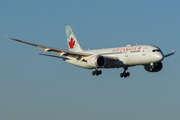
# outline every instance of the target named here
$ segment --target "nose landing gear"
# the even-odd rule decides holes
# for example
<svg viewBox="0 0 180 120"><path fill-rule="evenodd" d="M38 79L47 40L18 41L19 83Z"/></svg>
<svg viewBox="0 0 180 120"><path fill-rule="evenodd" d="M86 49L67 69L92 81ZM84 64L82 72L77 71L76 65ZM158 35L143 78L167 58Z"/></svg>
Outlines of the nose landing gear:
<svg viewBox="0 0 180 120"><path fill-rule="evenodd" d="M127 66L126 68L125 66L124 71L123 73L120 73L120 77L124 77L125 78L131 75L130 74L128 71L126 74L126 70L129 68Z"/></svg>

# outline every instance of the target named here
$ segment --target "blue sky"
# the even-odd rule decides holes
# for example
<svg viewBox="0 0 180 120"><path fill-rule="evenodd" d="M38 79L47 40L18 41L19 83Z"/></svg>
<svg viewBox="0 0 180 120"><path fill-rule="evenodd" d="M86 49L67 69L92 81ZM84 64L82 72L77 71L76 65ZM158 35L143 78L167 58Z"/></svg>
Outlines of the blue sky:
<svg viewBox="0 0 180 120"><path fill-rule="evenodd" d="M61 1L57 0L46 1L42 0L33 0L29 1L25 0L1 0L0 3L0 52L0 120L30 120L34 119L55 120L59 119L64 120L108 120L110 119L117 120L121 119L126 120L167 120L171 119L176 120L180 120L180 98L179 93L180 89L179 70L179 50L180 38L179 34L180 28L180 1L176 0L153 0L149 1L139 0L128 0L124 1L120 0L105 1L99 0L94 1L72 0ZM127 69L132 75L124 80L118 76L124 69L115 69L103 70L103 74L97 77L91 75L92 70L88 70L76 67L69 64L60 59L36 55L35 53L43 53L43 51L35 47L19 43L8 39L3 36L7 36L39 44L61 49L68 50L64 24L70 24L80 44L83 49L91 49L124 46L128 44L151 44L159 46L164 54L169 53L174 49L177 51L175 55L163 60L163 70L157 73L149 73L141 66L134 67Z"/></svg>

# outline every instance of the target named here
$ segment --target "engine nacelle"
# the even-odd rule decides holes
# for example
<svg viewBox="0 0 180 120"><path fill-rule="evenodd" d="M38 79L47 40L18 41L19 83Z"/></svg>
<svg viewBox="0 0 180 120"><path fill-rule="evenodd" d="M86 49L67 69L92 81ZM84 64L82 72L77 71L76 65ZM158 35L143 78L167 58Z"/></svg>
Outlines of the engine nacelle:
<svg viewBox="0 0 180 120"><path fill-rule="evenodd" d="M162 62L157 62L159 63L153 63L153 65L149 64L148 65L144 65L145 70L149 72L158 72L162 69L163 65Z"/></svg>
<svg viewBox="0 0 180 120"><path fill-rule="evenodd" d="M91 67L96 67L94 68L99 67L103 67L105 65L106 61L104 57L99 55L97 55L90 57L87 61L88 65Z"/></svg>

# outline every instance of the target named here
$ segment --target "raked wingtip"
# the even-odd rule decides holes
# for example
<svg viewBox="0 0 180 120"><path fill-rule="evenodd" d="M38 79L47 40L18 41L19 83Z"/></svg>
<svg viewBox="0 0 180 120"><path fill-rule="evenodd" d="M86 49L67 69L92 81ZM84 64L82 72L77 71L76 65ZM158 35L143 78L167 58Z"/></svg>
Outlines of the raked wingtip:
<svg viewBox="0 0 180 120"><path fill-rule="evenodd" d="M173 53L175 53L175 50L173 50Z"/></svg>
<svg viewBox="0 0 180 120"><path fill-rule="evenodd" d="M5 36L6 38L13 39L11 37Z"/></svg>

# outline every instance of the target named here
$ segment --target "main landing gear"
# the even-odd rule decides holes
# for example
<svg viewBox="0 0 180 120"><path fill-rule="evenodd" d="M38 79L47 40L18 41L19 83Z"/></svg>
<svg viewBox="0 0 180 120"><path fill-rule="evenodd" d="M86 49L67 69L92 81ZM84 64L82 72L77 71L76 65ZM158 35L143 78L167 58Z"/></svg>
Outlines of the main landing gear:
<svg viewBox="0 0 180 120"><path fill-rule="evenodd" d="M130 73L128 72L126 72L128 68L129 67L124 67L124 72L122 73L120 73L120 77L124 77L125 78L130 76ZM92 71L92 75L94 76L94 75L98 76L98 75L102 74L102 71L97 69L94 71Z"/></svg>
<svg viewBox="0 0 180 120"><path fill-rule="evenodd" d="M94 72L93 70L92 73L93 77L95 75L99 76L98 75L102 74L102 71L100 69L98 72L97 68Z"/></svg>
<svg viewBox="0 0 180 120"><path fill-rule="evenodd" d="M126 70L129 68L127 67L125 67L124 70L124 72L120 74L120 77L124 77L125 78L131 75L130 74L128 71L126 74Z"/></svg>

